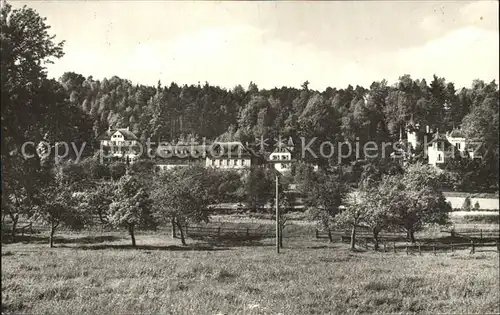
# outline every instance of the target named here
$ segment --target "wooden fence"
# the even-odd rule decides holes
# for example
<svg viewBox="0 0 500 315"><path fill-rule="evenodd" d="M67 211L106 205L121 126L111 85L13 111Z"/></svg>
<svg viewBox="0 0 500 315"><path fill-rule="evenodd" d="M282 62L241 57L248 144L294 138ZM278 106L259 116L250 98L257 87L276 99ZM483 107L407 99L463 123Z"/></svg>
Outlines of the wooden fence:
<svg viewBox="0 0 500 315"><path fill-rule="evenodd" d="M23 236L26 234L35 234L33 233L37 231L34 231L33 226L33 222L30 222L22 226L18 226L16 229L16 234L20 234ZM12 231L12 225L8 226L5 223L2 227L2 233L5 234L10 234Z"/></svg>
<svg viewBox="0 0 500 315"><path fill-rule="evenodd" d="M474 254L477 248L491 247L495 248L497 252L500 252L500 242L497 240L493 242L477 242L472 241L469 243L445 243L433 242L409 244L410 243L402 244L396 244L396 242L392 242L380 241L378 251L399 253L400 252L404 252L408 255L413 253L417 253L420 255L424 252L432 252L433 254L437 254L437 252L453 252L456 250L470 249L470 253ZM367 238L362 238L357 241L358 245L367 250L370 249L375 249L372 240Z"/></svg>
<svg viewBox="0 0 500 315"><path fill-rule="evenodd" d="M499 239L500 237L500 230L488 230L478 229L480 230L474 229L463 229L457 230L454 229L450 230L444 230L440 232L451 233L449 234L453 237L459 237L469 239Z"/></svg>
<svg viewBox="0 0 500 315"><path fill-rule="evenodd" d="M379 232L379 240L392 241L399 240L406 237L406 233L396 232L392 233L388 232ZM351 237L351 231L343 230L330 231L332 236L338 239L343 242L349 241ZM356 239L372 239L374 234L368 231L360 230L362 231L356 231ZM329 238L328 231L321 230L315 229L315 236L317 239L324 238Z"/></svg>
<svg viewBox="0 0 500 315"><path fill-rule="evenodd" d="M265 229L260 227L256 228L240 227L224 227L220 226L216 227L204 226L198 226L186 225L184 228L185 235L190 236L201 236L224 237L246 237L250 238L255 237L273 237L275 236L274 232L269 229ZM179 235L179 231L176 230L176 235Z"/></svg>

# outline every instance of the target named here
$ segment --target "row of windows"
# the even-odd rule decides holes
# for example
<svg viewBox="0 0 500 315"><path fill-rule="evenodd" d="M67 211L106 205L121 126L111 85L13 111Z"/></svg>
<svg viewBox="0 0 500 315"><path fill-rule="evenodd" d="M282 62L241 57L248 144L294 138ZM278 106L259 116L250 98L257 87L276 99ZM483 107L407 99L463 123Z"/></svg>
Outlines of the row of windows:
<svg viewBox="0 0 500 315"><path fill-rule="evenodd" d="M127 141L121 140L123 141L104 141L104 145L123 145L134 145L137 143L134 141Z"/></svg>
<svg viewBox="0 0 500 315"><path fill-rule="evenodd" d="M227 159L229 160L221 160L215 159L217 160L212 160L212 164L216 166L244 166L245 164L245 160L233 160Z"/></svg>
<svg viewBox="0 0 500 315"><path fill-rule="evenodd" d="M281 158L281 160L285 160L290 159L290 157L285 155L282 155ZM272 160L279 160L279 156L274 155L273 157L272 155Z"/></svg>

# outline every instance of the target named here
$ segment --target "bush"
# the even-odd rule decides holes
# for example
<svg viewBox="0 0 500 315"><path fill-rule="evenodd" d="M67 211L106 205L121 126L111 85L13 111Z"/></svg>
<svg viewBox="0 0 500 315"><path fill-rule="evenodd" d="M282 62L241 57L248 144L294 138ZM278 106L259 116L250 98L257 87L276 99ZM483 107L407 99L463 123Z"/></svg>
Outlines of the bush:
<svg viewBox="0 0 500 315"><path fill-rule="evenodd" d="M477 200L476 203L474 205L474 210L477 210L475 211L480 210L480 206Z"/></svg>
<svg viewBox="0 0 500 315"><path fill-rule="evenodd" d="M102 179L106 178L110 176L110 171L107 165L100 163L98 159L92 158L91 159L87 159L83 161L82 162L82 166L85 170L87 172L87 176L92 179Z"/></svg>
<svg viewBox="0 0 500 315"><path fill-rule="evenodd" d="M469 196L467 196L464 201L463 205L462 206L462 210L465 211L471 211L471 200Z"/></svg>
<svg viewBox="0 0 500 315"><path fill-rule="evenodd" d="M142 174L146 174L153 173L155 169L155 164L153 161L149 160L138 160L138 161L132 164L131 165L131 170L136 173Z"/></svg>
<svg viewBox="0 0 500 315"><path fill-rule="evenodd" d="M125 163L121 162L115 162L109 166L109 170L111 178L115 180L119 179L124 175L126 174L126 167Z"/></svg>

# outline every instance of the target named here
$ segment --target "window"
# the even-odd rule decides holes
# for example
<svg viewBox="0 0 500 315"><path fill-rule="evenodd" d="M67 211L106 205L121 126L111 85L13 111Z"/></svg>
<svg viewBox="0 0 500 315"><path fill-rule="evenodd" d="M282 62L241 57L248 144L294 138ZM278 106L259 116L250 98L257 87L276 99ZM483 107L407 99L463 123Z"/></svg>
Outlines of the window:
<svg viewBox="0 0 500 315"><path fill-rule="evenodd" d="M457 149L461 150L460 149L460 143L457 143Z"/></svg>
<svg viewBox="0 0 500 315"><path fill-rule="evenodd" d="M441 154L438 154L438 161L441 161Z"/></svg>
<svg viewBox="0 0 500 315"><path fill-rule="evenodd" d="M276 160L277 158L277 156L274 156L273 155L272 160Z"/></svg>

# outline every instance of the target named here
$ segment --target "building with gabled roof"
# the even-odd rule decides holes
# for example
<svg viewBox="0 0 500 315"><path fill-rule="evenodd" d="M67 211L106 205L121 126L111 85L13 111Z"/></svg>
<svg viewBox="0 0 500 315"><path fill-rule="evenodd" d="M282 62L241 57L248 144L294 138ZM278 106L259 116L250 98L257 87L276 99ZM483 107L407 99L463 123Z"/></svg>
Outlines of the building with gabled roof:
<svg viewBox="0 0 500 315"><path fill-rule="evenodd" d="M240 141L234 141L230 142L215 142L210 146L208 148L206 152L205 166L220 169L243 169L250 168L255 162L255 157Z"/></svg>
<svg viewBox="0 0 500 315"><path fill-rule="evenodd" d="M101 153L105 154L108 157L123 160L124 162L133 163L139 158L139 154L141 153L139 139L129 128L130 127L113 129L111 127L97 138L100 142Z"/></svg>
<svg viewBox="0 0 500 315"><path fill-rule="evenodd" d="M154 155L154 159L157 169L162 171L180 167L186 167L198 165L204 165L204 159L206 158L207 146L196 143L186 143L180 142L176 144L166 144L168 145L161 144L158 146Z"/></svg>
<svg viewBox="0 0 500 315"><path fill-rule="evenodd" d="M428 143L427 152L428 159L428 163L435 166L438 164L444 164L448 159L453 158L453 151L454 147L448 140L445 134L441 134L437 131L434 135L432 140Z"/></svg>
<svg viewBox="0 0 500 315"><path fill-rule="evenodd" d="M290 148L283 145L278 145L274 151L269 155L268 160L268 161L272 161L276 163L274 163L274 167L279 173L287 172L291 171L292 163L292 155L291 150Z"/></svg>

